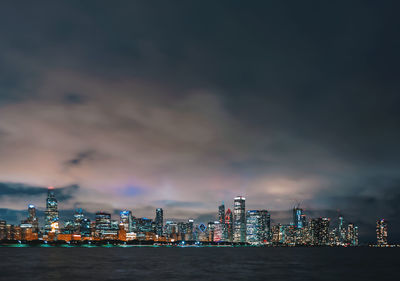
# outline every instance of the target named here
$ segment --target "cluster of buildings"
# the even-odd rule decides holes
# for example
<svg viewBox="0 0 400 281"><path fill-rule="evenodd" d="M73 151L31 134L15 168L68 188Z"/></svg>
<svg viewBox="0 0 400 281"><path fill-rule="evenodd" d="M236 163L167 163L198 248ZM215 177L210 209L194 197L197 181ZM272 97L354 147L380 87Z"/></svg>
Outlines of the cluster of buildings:
<svg viewBox="0 0 400 281"><path fill-rule="evenodd" d="M136 218L129 209L121 211L118 219L113 219L111 214L106 212L96 212L94 220L87 218L82 209L76 209L73 218L64 222L62 226L59 219L58 204L53 188L49 188L46 203L44 226L39 228L39 222L34 205L28 205L28 217L18 225L7 224L5 220L0 220L0 240L18 240L31 241L35 240L54 241L125 241L181 242L236 243L258 245L285 245L292 246L301 245L324 246L358 246L358 227L350 222L346 223L343 216L339 215L337 225L331 225L331 219L323 217L307 219L302 209L298 206L293 209L293 221L289 224L271 224L271 214L266 210L246 210L245 205L246 199L240 195L234 198L233 210L225 208L223 203L219 206L216 220L205 223L196 222L192 219L178 222L170 220L164 220L164 213L162 208L156 209L155 218ZM387 224L385 220L378 220L377 225L377 245L387 245Z"/></svg>

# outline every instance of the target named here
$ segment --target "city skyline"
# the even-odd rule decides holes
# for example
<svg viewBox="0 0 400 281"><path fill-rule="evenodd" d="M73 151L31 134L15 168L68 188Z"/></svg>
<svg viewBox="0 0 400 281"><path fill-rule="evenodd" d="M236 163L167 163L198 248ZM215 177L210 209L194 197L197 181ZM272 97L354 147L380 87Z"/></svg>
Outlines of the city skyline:
<svg viewBox="0 0 400 281"><path fill-rule="evenodd" d="M287 224L271 219L271 212L265 209L261 210L246 209L246 198L242 196L233 197L232 211L224 202L216 208L215 217L207 222L189 218L180 220L164 217L164 210L160 208L155 209L154 218L138 217L130 209L119 210L119 220L112 219L114 213L110 213L103 211L97 211L94 216L88 216L82 208L75 209L72 217L61 217L59 213L58 202L55 195L55 188L50 186L47 190L46 207L43 220L44 224L40 227L36 206L32 204L28 204L28 214L27 219L21 220L20 224L16 223L15 226L21 228L16 235L23 235L16 237L25 237L23 233L30 229L30 233L38 235L27 240L42 239L46 240L48 235L53 233L57 236L51 240L62 240L69 235L76 235L88 237L101 237L101 232L106 230L107 235L115 235L119 240L126 241L117 231L122 228L128 236L134 237L127 240L140 240L140 233L145 234L146 240L155 238L148 237L148 232L158 238L163 237L170 239L171 232L166 236L166 231L171 225L175 225L177 236L172 238L172 242L179 241L225 242L267 244L310 245L347 245L355 246L359 245L359 229L357 225L344 219L343 214L339 213L336 222L328 217L308 217L306 211L298 204L292 208L292 220ZM394 240L388 238L388 224L386 220L380 218L376 223L376 244L383 247ZM11 224L1 218L0 236L12 240L13 235L10 233L5 236L5 227ZM190 222L190 236L186 236L187 222ZM207 232L206 238L198 238L199 233L204 236ZM111 227L114 221L115 227ZM98 230L100 234L95 234ZM25 240L20 238L16 240ZM140 230L142 226L144 230Z"/></svg>

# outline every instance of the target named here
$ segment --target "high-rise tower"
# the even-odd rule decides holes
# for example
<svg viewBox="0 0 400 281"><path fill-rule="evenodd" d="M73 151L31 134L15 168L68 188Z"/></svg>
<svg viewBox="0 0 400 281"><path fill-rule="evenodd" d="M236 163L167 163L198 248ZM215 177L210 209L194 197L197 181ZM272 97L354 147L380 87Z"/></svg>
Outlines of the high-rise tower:
<svg viewBox="0 0 400 281"><path fill-rule="evenodd" d="M293 209L293 222L296 229L300 229L304 228L304 223L305 225L304 219L305 221L305 216L303 214L303 209L299 208L300 207L296 207L294 208Z"/></svg>
<svg viewBox="0 0 400 281"><path fill-rule="evenodd" d="M59 228L59 222L58 203L56 197L55 199L54 188L49 186L48 191L46 203L45 220L45 233L52 232L58 232Z"/></svg>
<svg viewBox="0 0 400 281"><path fill-rule="evenodd" d="M228 208L225 215L225 222L226 236L226 240L230 242L234 241L233 240L233 216L231 210Z"/></svg>
<svg viewBox="0 0 400 281"><path fill-rule="evenodd" d="M120 212L120 222L123 226L125 232L131 232L132 230L132 212L128 210L125 210Z"/></svg>
<svg viewBox="0 0 400 281"><path fill-rule="evenodd" d="M36 215L36 209L34 205L33 204L29 204L31 205L28 205L28 217L27 222L31 224L32 226L32 232L37 233L39 232L39 226L38 219Z"/></svg>
<svg viewBox="0 0 400 281"><path fill-rule="evenodd" d="M225 222L225 206L223 202L218 208L218 220L220 224L221 232L221 239L219 239L223 241L227 240L227 234Z"/></svg>
<svg viewBox="0 0 400 281"><path fill-rule="evenodd" d="M233 234L233 238L234 242L246 242L246 223L245 202L245 198L241 196L238 196L234 198L234 215Z"/></svg>
<svg viewBox="0 0 400 281"><path fill-rule="evenodd" d="M156 233L158 236L162 236L163 234L163 209L161 208L157 208L156 211L155 223L156 225Z"/></svg>
<svg viewBox="0 0 400 281"><path fill-rule="evenodd" d="M383 219L377 221L376 227L377 241L377 245L382 246L384 246L388 244L388 240L387 239L388 233L387 222Z"/></svg>

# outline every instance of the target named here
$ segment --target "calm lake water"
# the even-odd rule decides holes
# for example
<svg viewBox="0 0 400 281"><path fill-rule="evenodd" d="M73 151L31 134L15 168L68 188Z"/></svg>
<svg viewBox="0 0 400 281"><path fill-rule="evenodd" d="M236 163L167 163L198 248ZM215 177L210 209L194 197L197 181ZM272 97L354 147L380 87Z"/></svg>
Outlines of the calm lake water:
<svg viewBox="0 0 400 281"><path fill-rule="evenodd" d="M400 249L358 248L252 248L248 247L236 248L157 248L147 247L113 248L14 248L1 247L0 252L0 280L134 280L291 280L377 280L400 280Z"/></svg>

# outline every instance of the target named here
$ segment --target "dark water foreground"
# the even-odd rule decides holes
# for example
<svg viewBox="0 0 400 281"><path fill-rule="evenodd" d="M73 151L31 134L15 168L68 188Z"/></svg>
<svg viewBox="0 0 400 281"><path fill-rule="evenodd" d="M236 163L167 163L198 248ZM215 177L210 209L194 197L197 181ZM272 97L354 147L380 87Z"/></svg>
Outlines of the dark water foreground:
<svg viewBox="0 0 400 281"><path fill-rule="evenodd" d="M400 248L252 248L248 247L236 248L219 248L213 247L205 248L158 248L148 247L114 248L11 248L1 247L0 252L0 280L132 280L291 280L400 280Z"/></svg>

